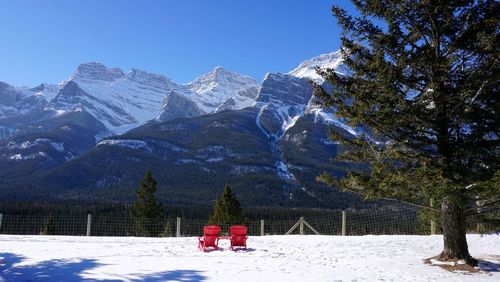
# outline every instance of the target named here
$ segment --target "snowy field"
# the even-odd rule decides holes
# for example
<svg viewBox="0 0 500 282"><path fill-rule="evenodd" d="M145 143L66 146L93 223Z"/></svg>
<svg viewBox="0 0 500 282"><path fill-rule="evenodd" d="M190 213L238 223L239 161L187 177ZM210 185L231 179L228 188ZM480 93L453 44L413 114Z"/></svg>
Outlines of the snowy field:
<svg viewBox="0 0 500 282"><path fill-rule="evenodd" d="M42 236L22 236L0 235L0 281L222 281L352 281L500 281L500 235L468 235L471 254L482 261L480 265L482 269L479 273L450 272L438 267L424 264L423 259L437 255L442 247L442 236L436 236L281 236L249 237L247 251L234 252L229 250L227 241L220 242L223 250L206 253L200 252L197 247L197 237L179 238L90 237Z"/></svg>

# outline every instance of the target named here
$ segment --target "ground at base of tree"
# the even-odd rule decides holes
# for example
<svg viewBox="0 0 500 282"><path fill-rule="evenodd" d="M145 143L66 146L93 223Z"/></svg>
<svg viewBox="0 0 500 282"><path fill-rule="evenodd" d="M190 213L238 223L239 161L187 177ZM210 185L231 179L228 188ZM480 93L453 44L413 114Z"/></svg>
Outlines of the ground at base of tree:
<svg viewBox="0 0 500 282"><path fill-rule="evenodd" d="M469 248L472 256L479 260L479 266L474 271L451 271L424 263L423 260L439 253L442 248L443 239L440 235L426 236L329 236L301 235L279 236L251 236L248 240L248 250L234 252L229 249L229 240L220 240L221 250L204 253L197 248L198 241L197 237L169 238L106 237L32 236L0 235L0 281L126 281L256 281L388 281L500 281L500 235L468 235Z"/></svg>
<svg viewBox="0 0 500 282"><path fill-rule="evenodd" d="M490 264L492 262L486 261L479 261L475 259L472 264L462 260L456 261L440 261L438 256L428 258L424 260L424 263L434 266L440 267L448 271L454 272L455 271L459 271L472 273L476 273L481 271L481 267L485 266Z"/></svg>

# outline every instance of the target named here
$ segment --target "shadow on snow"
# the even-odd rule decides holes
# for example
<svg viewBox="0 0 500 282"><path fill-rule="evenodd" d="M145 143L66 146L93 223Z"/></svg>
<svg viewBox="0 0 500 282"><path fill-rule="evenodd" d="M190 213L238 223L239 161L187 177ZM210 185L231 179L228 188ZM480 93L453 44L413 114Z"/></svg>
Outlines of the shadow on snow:
<svg viewBox="0 0 500 282"><path fill-rule="evenodd" d="M481 271L492 272L500 272L500 263L493 262L479 259L478 262L478 267Z"/></svg>
<svg viewBox="0 0 500 282"><path fill-rule="evenodd" d="M86 271L104 265L96 262L94 259L69 260L57 259L45 261L30 265L14 265L22 262L24 258L18 255L10 253L0 253L0 281L48 281L52 282L59 281L89 281L116 282L124 280L142 282L169 281L205 281L207 277L200 275L201 271L191 270L177 270L146 274L130 274L123 278L109 279L96 279L85 278L81 275Z"/></svg>

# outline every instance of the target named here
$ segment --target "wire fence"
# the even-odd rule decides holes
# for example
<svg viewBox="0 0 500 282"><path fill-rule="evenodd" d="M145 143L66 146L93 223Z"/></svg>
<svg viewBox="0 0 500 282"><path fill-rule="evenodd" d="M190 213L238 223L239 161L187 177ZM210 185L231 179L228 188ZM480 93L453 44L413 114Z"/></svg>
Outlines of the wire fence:
<svg viewBox="0 0 500 282"><path fill-rule="evenodd" d="M203 234L203 227L208 224L206 219L171 218L161 219L136 219L129 217L114 217L94 215L60 215L56 216L50 215L17 215L1 214L0 219L0 234L39 235L105 236L136 236L159 237L184 236L198 236ZM347 211L348 219L344 224L346 230L344 235L387 234L417 234L417 212L410 210L401 210L397 211L385 210L376 212L370 211ZM247 220L242 223L247 226L249 235L284 235L296 224L298 219L289 220ZM342 235L342 212L332 212L331 215L303 219L321 235ZM310 228L300 228L289 233L292 234L315 234ZM222 233L228 233L229 225L222 224Z"/></svg>
<svg viewBox="0 0 500 282"><path fill-rule="evenodd" d="M0 234L33 235L60 235L83 236L131 236L152 237L199 236L203 234L203 227L209 223L207 219L174 218L152 219L136 219L129 217L116 217L93 215L13 215L0 213ZM334 211L327 215L286 220L263 219L259 220L247 220L241 223L247 226L249 236L295 234L348 235L421 235L428 234L430 222L422 222L417 210L407 209L381 209L379 210L358 210ZM222 235L227 234L230 226L222 224ZM475 222L468 231L474 233ZM439 229L433 231L434 234L440 234Z"/></svg>

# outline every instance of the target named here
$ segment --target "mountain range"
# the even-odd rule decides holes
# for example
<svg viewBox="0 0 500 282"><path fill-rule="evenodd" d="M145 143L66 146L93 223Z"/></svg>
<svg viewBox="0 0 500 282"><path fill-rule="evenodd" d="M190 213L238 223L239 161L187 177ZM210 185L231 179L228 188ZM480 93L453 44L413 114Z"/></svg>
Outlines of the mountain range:
<svg viewBox="0 0 500 282"><path fill-rule="evenodd" d="M322 171L329 171L342 178L346 165L329 161L342 148L327 138L327 127L352 137L364 130L351 127L328 110L319 107L314 101L310 80L321 83L323 79L314 72L316 68L331 68L342 73L342 58L338 51L307 60L288 73L268 73L261 83L250 77L232 72L220 67L186 84L177 83L165 76L132 69L126 73L117 68L110 68L95 62L80 65L70 78L56 85L42 84L34 88L12 86L0 82L0 190L4 199L79 199L99 201L133 201L140 180L147 169L151 169L158 182L158 198L165 203L189 205L211 204L226 183L230 184L243 205L331 208L366 205L359 197L319 184L315 179Z"/></svg>

